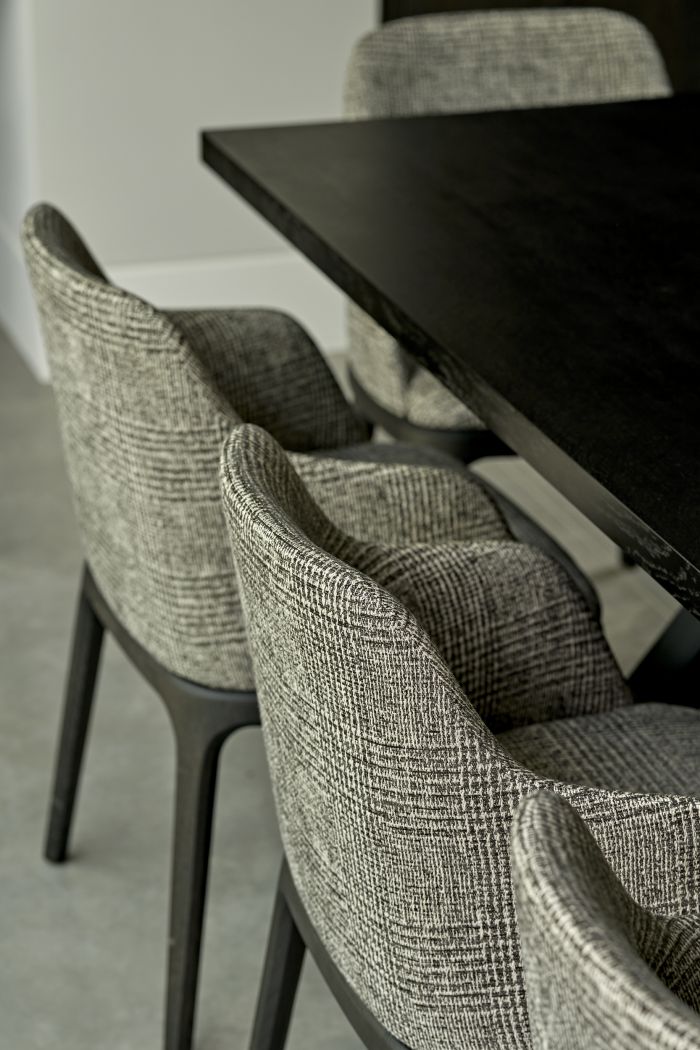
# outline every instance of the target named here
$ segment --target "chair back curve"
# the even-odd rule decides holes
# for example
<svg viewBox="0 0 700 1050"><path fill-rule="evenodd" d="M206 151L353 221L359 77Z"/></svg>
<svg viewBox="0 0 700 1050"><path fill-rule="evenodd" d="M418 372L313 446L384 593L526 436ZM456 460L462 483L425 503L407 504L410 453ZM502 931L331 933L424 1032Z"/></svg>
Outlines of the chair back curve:
<svg viewBox="0 0 700 1050"><path fill-rule="evenodd" d="M429 959L439 959L441 934L437 928L422 940L446 881L453 889L467 860L461 836L453 834L462 820L462 803L445 757L460 746L461 728L468 722L476 741L487 750L498 748L407 609L351 563L361 561L365 546L338 531L314 503L282 450L261 429L245 426L234 429L222 456L222 492L240 583L256 677L264 739L280 828L292 877L309 916L334 961L352 987L389 1031L410 1047L450 1045L439 1025L451 1010L434 1010L421 974ZM437 996L447 994L444 972L428 983ZM430 819L436 805L432 785L443 791L437 828ZM396 970L410 974L408 993L397 979ZM449 863L443 868L443 844L450 842Z"/></svg>
<svg viewBox="0 0 700 1050"><path fill-rule="evenodd" d="M621 12L598 8L547 9L493 10L431 14L392 20L361 38L353 48L346 74L343 108L349 120L609 102L667 96L671 93L670 81L654 39L639 21ZM354 304L349 305L351 363L354 375L385 408L425 426L444 427L469 425L467 412L435 379L404 354L397 343Z"/></svg>
<svg viewBox="0 0 700 1050"><path fill-rule="evenodd" d="M236 581L219 497L218 468L221 444L232 425L250 417L278 434L287 446L302 451L365 436L312 341L292 319L271 310L165 312L110 283L73 227L57 209L40 203L24 219L23 243L50 363L66 460L85 554L95 580L115 615L134 638L171 672L214 688L248 690L254 685ZM285 349L289 360L285 375L279 361ZM314 397L308 397L309 375L314 379Z"/></svg>
<svg viewBox="0 0 700 1050"><path fill-rule="evenodd" d="M595 811L608 854L634 879L637 868L658 846L656 819L669 819L675 805L685 814L686 800L636 796L554 782L521 767L486 726L415 614L375 575L381 567L381 548L346 536L322 514L279 446L261 429L244 425L233 430L222 455L222 495L240 582L261 711L262 726L281 834L295 887L326 950L349 984L390 1033L409 1047L460 1050L490 1046L528 1050L530 1039L509 870L510 817L523 795L550 786ZM681 817L667 848L679 865L686 862L688 843ZM677 890L686 908L700 900L700 876ZM669 906L655 898L653 879L646 894L659 907ZM698 826L697 803L686 819Z"/></svg>
<svg viewBox="0 0 700 1050"><path fill-rule="evenodd" d="M168 316L108 282L69 222L56 209L41 205L28 214L23 231L24 245L48 354L77 519L88 563L104 597L127 629L167 669L210 686L249 688L252 682L233 574L216 493L216 468L221 440L238 419L207 381L205 373Z"/></svg>
<svg viewBox="0 0 700 1050"><path fill-rule="evenodd" d="M552 792L541 792L522 800L512 827L512 869L528 1001L533 1050L609 1050L700 1050L700 919L699 915L660 917L639 906L620 884L583 820L568 803ZM660 877L675 878L677 873L669 869Z"/></svg>

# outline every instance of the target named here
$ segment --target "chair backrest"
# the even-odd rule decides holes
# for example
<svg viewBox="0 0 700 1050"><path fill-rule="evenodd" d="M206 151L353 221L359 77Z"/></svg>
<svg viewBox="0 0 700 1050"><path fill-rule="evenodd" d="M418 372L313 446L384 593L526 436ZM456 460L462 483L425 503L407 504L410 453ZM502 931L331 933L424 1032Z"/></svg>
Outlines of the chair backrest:
<svg viewBox="0 0 700 1050"><path fill-rule="evenodd" d="M528 1027L509 881L509 816L523 795L551 783L522 769L488 730L421 622L427 606L423 594L437 581L425 572L428 548L418 544L403 552L356 540L338 531L312 500L280 447L259 428L245 426L234 429L222 456L222 493L239 577L260 704L264 736L281 833L295 886L326 949L360 998L391 1033L407 1045L528 1047ZM485 595L481 617L469 625L466 644L478 648L490 600L500 600L490 584L500 570L489 549L468 580L451 576L459 560L445 561L451 549L468 562L472 546L442 545L435 560L436 573L454 584L453 606L442 610L447 621L461 599L475 602L468 585ZM610 793L579 787L578 792L611 813ZM497 663L497 656L479 651L480 664ZM573 650L560 638L560 657L566 660ZM511 616L511 628L522 635L523 619ZM511 612L519 595L509 594Z"/></svg>
<svg viewBox="0 0 700 1050"><path fill-rule="evenodd" d="M664 64L652 36L635 18L615 11L594 8L460 12L400 19L386 24L365 36L355 45L348 68L344 103L348 117L356 118L593 103L664 96L671 90Z"/></svg>
<svg viewBox="0 0 700 1050"><path fill-rule="evenodd" d="M700 1050L700 917L663 918L650 913L633 901L615 876L581 817L560 796L544 791L522 801L512 827L512 869L528 1001L533 1050L610 1050ZM654 877L674 879L678 872L662 868Z"/></svg>
<svg viewBox="0 0 700 1050"><path fill-rule="evenodd" d="M430 1007L420 1004L420 988L400 993L395 966L409 982L417 979L434 946L429 943L426 904L441 891L435 879L448 849L452 879L467 862L460 834L462 807L450 759L470 726L475 749L497 747L408 610L352 563L361 561L365 547L336 530L312 500L281 449L261 429L245 426L233 431L222 458L222 488L247 622L267 754L280 828L292 877L309 916L340 971L385 1027L411 1047L416 1030L431 1026ZM390 961L398 949L403 957Z"/></svg>
<svg viewBox="0 0 700 1050"><path fill-rule="evenodd" d="M211 687L249 689L253 684L237 588L219 497L218 466L221 443L233 424L249 418L273 429L282 422L296 392L256 389L255 363L244 359L247 342L253 341L248 357L261 359L263 338L283 340L286 333L273 311L240 311L240 323L229 315L213 346L196 347L203 323L215 324L207 313L171 315L110 284L75 230L55 208L38 204L25 219L23 242L49 357L69 475L86 556L97 583L116 615L142 646L171 671ZM310 339L300 334L298 352L317 356L320 371L326 368ZM338 390L331 409L353 415ZM314 447L302 426L297 434L296 448ZM327 432L344 432L329 418ZM318 403L307 395L311 417ZM254 337L265 321L267 330Z"/></svg>
<svg viewBox="0 0 700 1050"><path fill-rule="evenodd" d="M619 101L669 95L672 89L661 56L651 35L636 19L622 13L600 9L548 9L540 10L507 10L459 12L405 18L387 23L360 39L352 51L345 82L345 114L355 119ZM388 410L401 416L411 412L406 399L408 387L419 366L402 351L398 343L352 303L349 310L351 364L356 378ZM438 427L446 404L444 391L439 390L437 419L425 395L414 408L418 420ZM426 391L435 390L436 382L422 375Z"/></svg>

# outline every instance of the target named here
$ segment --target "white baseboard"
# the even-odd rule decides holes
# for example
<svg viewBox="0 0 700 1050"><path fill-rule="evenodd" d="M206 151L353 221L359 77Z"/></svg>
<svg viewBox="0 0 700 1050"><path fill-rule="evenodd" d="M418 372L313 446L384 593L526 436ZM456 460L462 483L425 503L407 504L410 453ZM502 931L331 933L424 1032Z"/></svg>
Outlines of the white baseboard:
<svg viewBox="0 0 700 1050"><path fill-rule="evenodd" d="M275 308L289 312L307 328L324 351L332 353L344 350L347 346L344 300L342 293L304 258L291 250L272 254L258 254L133 265L108 266L108 273L114 282L162 308L251 306Z"/></svg>
<svg viewBox="0 0 700 1050"><path fill-rule="evenodd" d="M138 264L121 264L107 267L108 274L115 283L159 306L166 308L259 306L281 309L291 314L307 328L324 351L331 354L346 349L344 297L334 285L301 256L290 250L278 253ZM40 335L30 288L17 237L11 237L0 223L0 321L38 379L43 382L49 381L49 370Z"/></svg>

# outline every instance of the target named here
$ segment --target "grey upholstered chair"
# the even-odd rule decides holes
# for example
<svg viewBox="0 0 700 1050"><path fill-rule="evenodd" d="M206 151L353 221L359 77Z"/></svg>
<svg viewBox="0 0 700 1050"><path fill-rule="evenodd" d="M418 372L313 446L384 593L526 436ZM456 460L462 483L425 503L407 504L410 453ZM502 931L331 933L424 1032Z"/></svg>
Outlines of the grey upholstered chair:
<svg viewBox="0 0 700 1050"><path fill-rule="evenodd" d="M542 792L523 800L514 819L512 835L512 871L533 1048L542 1050L700 1050L700 915L659 916L640 906L624 889L582 819L568 803L553 793ZM675 880L679 874L660 859L648 875L661 880ZM696 843L695 864L700 862Z"/></svg>
<svg viewBox="0 0 700 1050"><path fill-rule="evenodd" d="M622 13L599 9L542 10L524 10L460 12L412 17L390 22L360 39L352 53L346 78L345 111L351 120L439 113L595 103L669 95L670 86L663 62L651 36L638 21ZM464 404L402 350L397 342L354 305L350 307L351 376L358 406L365 416L401 439L438 445L468 461L509 451Z"/></svg>
<svg viewBox="0 0 700 1050"><path fill-rule="evenodd" d="M521 799L541 787L558 791L585 817L623 883L642 905L661 914L690 915L700 907L700 762L700 711L661 704L632 704L595 619L558 565L536 549L510 541L409 545L402 549L358 541L342 533L319 509L277 443L257 427L241 426L228 438L222 461L222 491L245 609L269 766L288 868L283 868L252 1042L254 1050L282 1047L305 944L309 946L347 1013L369 1046L405 1044L413 1048L528 1048L531 1044L509 864L511 818ZM531 723L495 736L486 722L498 725L499 704L515 692ZM433 612L440 604L442 633Z"/></svg>
<svg viewBox="0 0 700 1050"><path fill-rule="evenodd" d="M290 317L268 310L161 311L109 283L75 230L56 209L42 204L28 214L22 237L49 352L68 469L86 558L80 593L45 849L48 860L65 860L104 630L108 630L166 703L175 731L177 759L166 1036L166 1050L187 1050L191 1040L218 758L222 744L233 730L259 720L239 598L219 496L218 469L221 441L234 425L248 419L265 426L296 458L316 497L343 529L386 542L501 537L530 532L535 527L458 466L433 451L367 444L368 428L351 410L312 340ZM579 574L576 581L595 613L596 597ZM307 454L324 449L322 460Z"/></svg>

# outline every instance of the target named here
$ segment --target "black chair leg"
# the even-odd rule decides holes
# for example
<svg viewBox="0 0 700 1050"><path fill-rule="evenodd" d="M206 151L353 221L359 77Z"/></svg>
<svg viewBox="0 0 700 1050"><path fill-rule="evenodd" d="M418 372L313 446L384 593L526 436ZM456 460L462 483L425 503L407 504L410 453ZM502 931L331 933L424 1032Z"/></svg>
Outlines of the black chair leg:
<svg viewBox="0 0 700 1050"><path fill-rule="evenodd" d="M280 884L278 883L266 954L250 1045L250 1050L282 1050L285 1044L305 952L305 944L291 914Z"/></svg>
<svg viewBox="0 0 700 1050"><path fill-rule="evenodd" d="M104 628L97 616L86 592L84 571L75 620L70 669L66 686L61 732L57 755L45 843L44 854L49 861L59 863L66 859L68 842L82 764L102 646Z"/></svg>
<svg viewBox="0 0 700 1050"><path fill-rule="evenodd" d="M221 747L230 734L240 727L257 723L257 710L253 694L241 694L241 703L231 698L204 702L197 696L165 697L175 731L177 755L177 771L174 838L172 858L169 945L165 1029L165 1050L190 1050L193 1033L217 776Z"/></svg>
<svg viewBox="0 0 700 1050"><path fill-rule="evenodd" d="M245 726L259 725L259 711L255 692L213 689L179 677L159 663L130 634L108 606L86 564L81 588L46 846L46 856L52 860L64 860L104 631L108 630L137 669L152 686L168 710L175 733L177 761L174 840L172 862L169 947L165 1029L165 1050L191 1050L217 775L221 746L232 732Z"/></svg>

